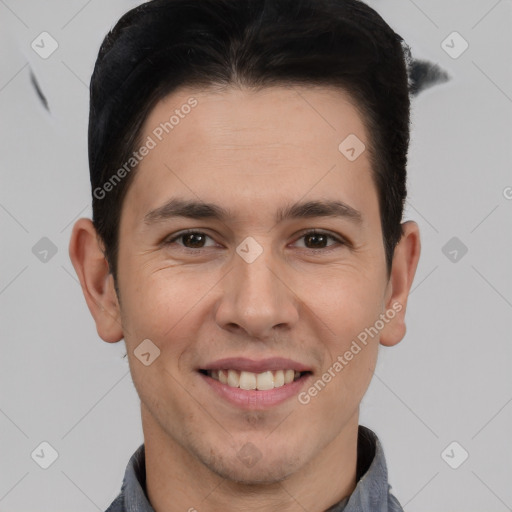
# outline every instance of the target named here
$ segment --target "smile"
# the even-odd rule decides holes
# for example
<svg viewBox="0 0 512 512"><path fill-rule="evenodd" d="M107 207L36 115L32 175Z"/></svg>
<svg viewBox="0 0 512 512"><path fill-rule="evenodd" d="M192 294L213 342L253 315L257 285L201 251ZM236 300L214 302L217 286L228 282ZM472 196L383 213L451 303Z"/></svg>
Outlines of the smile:
<svg viewBox="0 0 512 512"><path fill-rule="evenodd" d="M237 388L245 390L269 390L283 386L291 383L295 380L299 379L304 372L300 372L292 369L287 369L271 371L269 370L259 373L255 373L247 371L240 371L233 369L222 369L220 370L203 370L205 374L213 379L233 388Z"/></svg>

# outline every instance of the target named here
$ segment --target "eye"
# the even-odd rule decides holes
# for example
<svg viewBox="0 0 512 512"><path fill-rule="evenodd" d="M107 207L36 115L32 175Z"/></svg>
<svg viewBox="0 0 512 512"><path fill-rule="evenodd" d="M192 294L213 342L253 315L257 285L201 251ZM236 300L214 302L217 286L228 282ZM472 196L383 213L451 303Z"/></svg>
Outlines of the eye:
<svg viewBox="0 0 512 512"><path fill-rule="evenodd" d="M315 230L310 230L301 234L298 240L304 240L304 244L300 248L312 250L312 251L319 250L324 252L332 250L339 246L343 246L348 244L342 238L334 235L327 232ZM216 243L211 237L203 232L195 230L188 230L177 233L164 241L164 245L171 245L176 243L185 249L198 250L208 247L215 247ZM212 243L207 245L208 238ZM329 244L329 240L333 242Z"/></svg>
<svg viewBox="0 0 512 512"><path fill-rule="evenodd" d="M197 231L189 230L187 231L183 231L164 241L164 245L169 245L174 243L179 240L182 241L181 245L188 249L201 249L208 246L205 245L206 240L209 239L213 241L214 240L203 232Z"/></svg>
<svg viewBox="0 0 512 512"><path fill-rule="evenodd" d="M315 230L309 230L301 235L300 240L304 240L305 244L304 248L314 250L331 250L332 245L346 245L345 241L341 238L326 232ZM334 244L326 245L329 239L334 241Z"/></svg>

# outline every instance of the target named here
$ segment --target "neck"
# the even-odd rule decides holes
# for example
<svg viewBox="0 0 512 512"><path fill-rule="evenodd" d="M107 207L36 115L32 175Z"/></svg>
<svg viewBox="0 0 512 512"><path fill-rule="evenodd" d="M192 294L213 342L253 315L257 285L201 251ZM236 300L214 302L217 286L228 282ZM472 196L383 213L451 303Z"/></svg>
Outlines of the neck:
<svg viewBox="0 0 512 512"><path fill-rule="evenodd" d="M298 471L277 482L269 484L246 484L227 479L216 474L165 432L161 428L147 410L142 405L142 422L145 442L146 488L150 503L156 512L193 511L210 512L221 510L238 510L242 512L260 511L283 512L324 511L352 493L356 485L358 411L333 441L327 445Z"/></svg>

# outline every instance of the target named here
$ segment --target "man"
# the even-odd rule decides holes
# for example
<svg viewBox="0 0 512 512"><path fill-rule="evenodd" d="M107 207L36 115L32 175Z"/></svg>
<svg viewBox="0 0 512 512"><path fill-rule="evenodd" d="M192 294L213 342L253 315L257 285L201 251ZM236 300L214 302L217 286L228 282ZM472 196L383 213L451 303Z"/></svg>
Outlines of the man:
<svg viewBox="0 0 512 512"><path fill-rule="evenodd" d="M406 190L406 167L409 133L408 48L376 12L358 0L154 0L132 10L122 18L103 42L92 78L89 141L94 220L80 219L73 228L69 251L101 339L113 343L124 338L132 377L140 398L144 442L129 461L121 493L107 511L346 511L398 511L402 508L389 490L383 450L374 432L358 424L360 402L370 383L380 345L393 346L405 336L404 310L421 251L417 223L401 222Z"/></svg>

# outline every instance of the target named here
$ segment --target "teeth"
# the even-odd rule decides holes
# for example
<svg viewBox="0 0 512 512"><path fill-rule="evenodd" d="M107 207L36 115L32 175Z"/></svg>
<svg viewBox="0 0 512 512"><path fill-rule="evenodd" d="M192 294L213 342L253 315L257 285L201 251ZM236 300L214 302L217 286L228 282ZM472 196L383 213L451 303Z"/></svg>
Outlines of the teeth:
<svg viewBox="0 0 512 512"><path fill-rule="evenodd" d="M301 373L292 369L272 371L267 371L258 374L250 372L230 369L226 370L208 370L207 374L214 379L231 387L240 388L246 390L268 390L280 387L286 384L289 384L300 377Z"/></svg>
<svg viewBox="0 0 512 512"><path fill-rule="evenodd" d="M228 379L227 372L223 370L219 370L218 375L219 378L218 379L221 383L226 384L228 383ZM213 374L215 372L212 372L212 376Z"/></svg>
<svg viewBox="0 0 512 512"><path fill-rule="evenodd" d="M240 377L239 372L238 372L234 370L228 370L227 384L231 387L239 387ZM213 374L209 376L213 377L211 378L215 378Z"/></svg>
<svg viewBox="0 0 512 512"><path fill-rule="evenodd" d="M257 376L254 373L243 371L240 373L239 386L241 389L250 390L256 389L257 380Z"/></svg>
<svg viewBox="0 0 512 512"><path fill-rule="evenodd" d="M274 387L274 378L271 371L266 371L266 372L258 374L256 378L256 388L259 390L266 390L273 389Z"/></svg>
<svg viewBox="0 0 512 512"><path fill-rule="evenodd" d="M283 386L285 382L284 372L283 370L279 370L273 373L274 377L274 387L279 387Z"/></svg>

